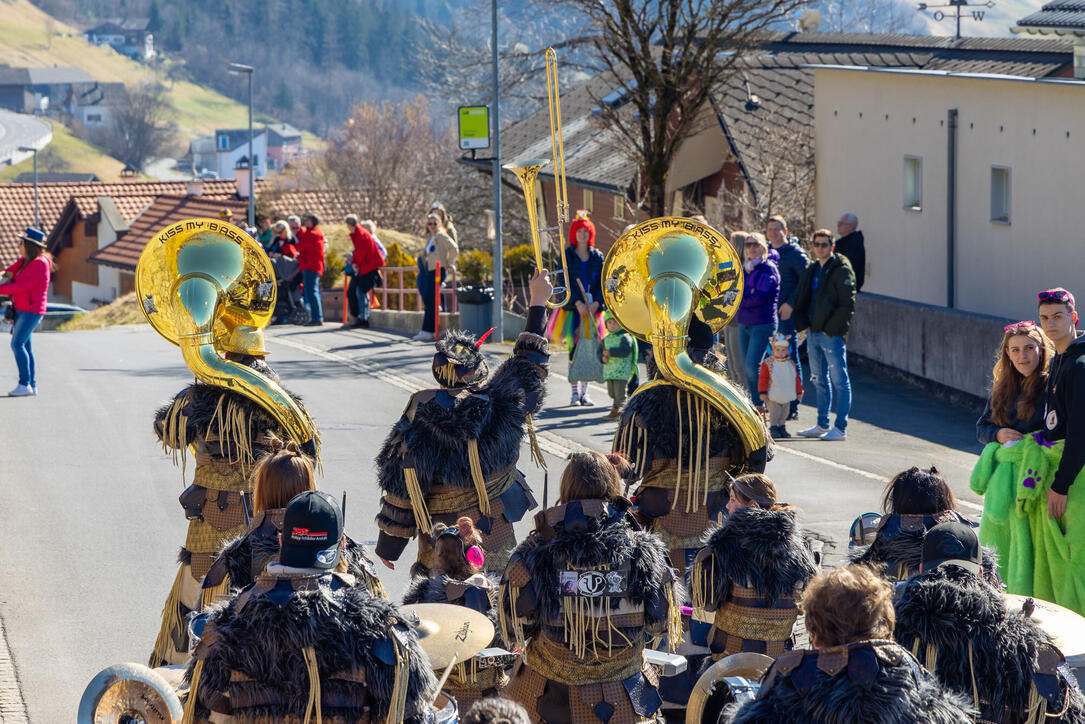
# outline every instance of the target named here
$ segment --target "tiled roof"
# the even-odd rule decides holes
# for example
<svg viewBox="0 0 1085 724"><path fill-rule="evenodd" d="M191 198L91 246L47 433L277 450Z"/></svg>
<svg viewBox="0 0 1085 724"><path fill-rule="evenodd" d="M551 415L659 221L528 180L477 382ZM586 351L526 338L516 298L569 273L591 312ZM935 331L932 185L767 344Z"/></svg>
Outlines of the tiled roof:
<svg viewBox="0 0 1085 724"><path fill-rule="evenodd" d="M44 85L78 83L92 83L93 79L80 68L72 67L14 67L7 65L0 65L0 85L9 86Z"/></svg>
<svg viewBox="0 0 1085 724"><path fill-rule="evenodd" d="M72 197L78 197L79 212L85 216L97 212L96 198L103 195L114 197L122 213L131 212L132 218L156 196L162 194L184 194L187 190L187 181L130 181L126 182L39 183L39 225L48 235L60 219ZM0 184L0 264L9 265L20 255L18 235L34 222L34 184ZM237 189L235 180L203 180L202 194L232 197ZM125 197L140 197L139 200L126 201Z"/></svg>
<svg viewBox="0 0 1085 724"><path fill-rule="evenodd" d="M182 195L159 195L129 226L128 230L116 241L100 249L89 257L90 262L130 270L134 270L141 254L147 243L163 228L175 222L194 217L206 217L217 218L221 209L226 208L233 212L234 218L245 218L247 211L247 201L234 198L226 200Z"/></svg>
<svg viewBox="0 0 1085 724"><path fill-rule="evenodd" d="M285 218L290 215L314 214L324 223L341 220L347 215L352 213L360 216L371 212L369 197L363 189L292 189L274 190L267 186L256 196L274 218Z"/></svg>
<svg viewBox="0 0 1085 724"><path fill-rule="evenodd" d="M39 183L69 183L78 182L99 181L98 177L93 173L61 172L48 172L40 171L37 175L37 179ZM36 175L32 172L20 172L12 183L34 183Z"/></svg>
<svg viewBox="0 0 1085 724"><path fill-rule="evenodd" d="M1085 30L1085 0L1057 0L1043 5L1040 11L1031 14L1017 21L1017 26L1022 28L1039 27L1046 27Z"/></svg>
<svg viewBox="0 0 1085 724"><path fill-rule="evenodd" d="M769 34L760 53L741 60L739 71L713 93L722 123L741 164L758 153L758 144L771 132L769 118L790 118L796 127L812 137L813 75L810 65L851 65L867 67L889 67L1041 77L1051 75L1072 63L1072 43L1068 40L1021 38L966 38L959 40L949 37L794 32ZM562 95L567 177L571 182L623 194L633 184L637 166L615 131L602 129L594 122L593 112L619 85L599 75ZM502 130L502 153L505 163L550 157L549 119L546 107ZM762 181L750 163L744 170L755 194ZM759 97L760 105L747 107L746 81L751 93ZM463 162L490 169L491 161L462 158ZM539 175L550 176L553 168L547 166ZM1085 6L1085 0L1070 0Z"/></svg>

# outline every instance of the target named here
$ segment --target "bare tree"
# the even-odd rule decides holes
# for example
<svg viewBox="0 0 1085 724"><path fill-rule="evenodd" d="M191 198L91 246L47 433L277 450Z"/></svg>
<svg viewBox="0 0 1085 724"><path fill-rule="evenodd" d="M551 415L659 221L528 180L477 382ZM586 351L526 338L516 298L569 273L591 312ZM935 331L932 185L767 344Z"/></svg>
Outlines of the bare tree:
<svg viewBox="0 0 1085 724"><path fill-rule="evenodd" d="M166 89L161 83L145 83L128 90L128 98L125 104L112 109L112 127L90 133L90 140L104 147L111 155L136 169L142 169L144 163L162 152L172 140L177 126L169 118L171 108L166 95Z"/></svg>
<svg viewBox="0 0 1085 724"><path fill-rule="evenodd" d="M757 45L765 30L805 4L805 0L615 0L606 3L595 0L564 0L564 5L585 16L598 31L591 41L601 69L615 79L616 95L599 99L601 122L619 133L636 153L640 167L647 211L654 217L666 214L666 173L683 140L697 130L696 123L713 90L733 73L736 62Z"/></svg>
<svg viewBox="0 0 1085 724"><path fill-rule="evenodd" d="M903 0L822 0L817 4L822 13L822 28L829 32L856 33L898 34L910 33L924 34L924 27L914 3Z"/></svg>

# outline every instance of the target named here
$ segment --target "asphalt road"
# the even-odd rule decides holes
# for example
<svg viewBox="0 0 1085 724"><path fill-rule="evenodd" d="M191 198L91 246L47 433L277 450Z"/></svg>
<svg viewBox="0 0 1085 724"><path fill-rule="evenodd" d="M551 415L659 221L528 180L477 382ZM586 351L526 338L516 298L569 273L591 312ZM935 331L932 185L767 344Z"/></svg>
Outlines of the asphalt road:
<svg viewBox="0 0 1085 724"><path fill-rule="evenodd" d="M176 349L142 325L89 332L45 333L34 335L41 394L35 398L0 398L0 634L0 722L19 721L23 698L30 722L72 722L83 687L102 668L121 661L145 661L157 632L161 607L176 570L174 561L187 525L176 499L187 483L150 431L153 410L192 379ZM973 438L973 415L906 388L858 372L849 441L837 444L808 439L783 442L769 468L783 498L799 507L806 526L836 547L827 560L835 562L846 552L848 527L857 514L878 508L887 476L913 465L938 465L972 514L978 512L977 498L966 489L969 472L980 448ZM379 331L340 331L330 324L321 329L275 327L269 333L270 360L286 386L303 396L324 440L324 474L318 485L337 496L347 491L347 530L358 541L374 541L377 498L372 461L389 427L399 416L411 390L434 385L428 369L432 347ZM569 408L563 360L555 361L547 406L538 423L551 477L551 502L565 455L581 446L609 451L614 425L601 419L609 407ZM395 572L380 569L391 596L403 594L413 543ZM539 499L544 476L530 464L526 448L520 460ZM15 367L9 354L0 354L0 378L15 384ZM804 405L793 431L813 424L813 408ZM9 647L19 685L15 687L3 653ZM593 385L591 395L599 404L607 401L604 389ZM529 515L517 530L522 537L530 529ZM495 356L504 348L487 346Z"/></svg>
<svg viewBox="0 0 1085 724"><path fill-rule="evenodd" d="M18 156L19 160L30 155L17 151L20 146L33 146L43 137L50 133L50 124L30 114L21 114L6 110L0 110L0 163L6 163Z"/></svg>

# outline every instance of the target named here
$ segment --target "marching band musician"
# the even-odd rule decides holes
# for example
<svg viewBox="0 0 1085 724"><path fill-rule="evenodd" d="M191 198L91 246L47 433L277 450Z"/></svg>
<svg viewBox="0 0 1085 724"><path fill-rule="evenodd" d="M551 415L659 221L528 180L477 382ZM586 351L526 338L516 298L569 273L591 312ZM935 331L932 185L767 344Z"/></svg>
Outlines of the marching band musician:
<svg viewBox="0 0 1085 724"><path fill-rule="evenodd" d="M232 591L236 592L252 584L269 562L278 558L285 507L292 498L306 490L316 490L312 464L295 442L272 439L270 445L271 451L258 462L253 472L253 520L243 535L227 543L217 557L203 580L203 589L217 589L227 580ZM384 591L373 564L362 545L346 536L343 555L349 573L372 594L384 597Z"/></svg>
<svg viewBox="0 0 1085 724"><path fill-rule="evenodd" d="M435 568L429 577L416 577L411 583L403 600L404 604L421 603L448 603L465 606L486 615L498 629L497 600L497 586L493 580L482 572L485 559L481 536L469 517L463 516L451 527L438 523L433 529L435 560ZM479 668L474 660L456 664L444 688L455 697L460 711L466 712L473 703L485 697L498 696L509 681L502 667ZM498 632L490 646L503 646Z"/></svg>
<svg viewBox="0 0 1085 724"><path fill-rule="evenodd" d="M188 658L188 637L185 620L190 612L197 611L229 590L227 582L201 592L201 581L210 568L214 558L226 542L246 532L248 526L246 508L252 489L250 474L257 460L271 450L272 440L288 437L280 424L263 406L243 395L220 386L194 382L178 393L172 401L155 412L154 430L165 450L184 466L191 445L194 449L196 466L193 483L178 498L189 521L187 536L178 558L181 565L163 609L163 618L149 666L184 663ZM219 345L227 359L250 368L277 382L277 375L265 361L266 352L262 329L239 324ZM300 399L291 395L300 408Z"/></svg>
<svg viewBox="0 0 1085 724"><path fill-rule="evenodd" d="M512 354L486 382L488 369L472 335L459 332L448 332L436 345L432 371L442 388L415 393L385 442L377 458L378 484L384 496L377 520L380 531L375 553L391 568L412 537L418 537L418 559L411 573L427 577L435 564L429 536L436 522L452 525L462 516L470 517L481 534L487 554L485 569L501 572L516 542L513 525L537 505L517 465L525 424L531 437L533 457L541 462L530 416L541 408L550 353L543 334L546 302L553 290L545 270L537 270L530 284L530 306L526 330L516 341Z"/></svg>
<svg viewBox="0 0 1085 724"><path fill-rule="evenodd" d="M766 475L754 473L737 477L732 483L727 509L729 514L697 556L692 571L693 607L716 614L708 639L713 659L741 652L754 652L776 657L793 647L792 628L798 616L797 601L808 582L817 572L817 564L795 520L796 512L792 506L777 502L776 486Z"/></svg>
<svg viewBox="0 0 1085 724"><path fill-rule="evenodd" d="M284 513L280 562L272 562L254 584L211 611L184 677L189 686L185 704L185 724L218 715L253 724L297 724L310 721L366 723L430 721L437 681L408 621L388 602L355 585L342 557L344 542L342 513L333 498L318 491L305 491L289 502Z"/></svg>
<svg viewBox="0 0 1085 724"><path fill-rule="evenodd" d="M524 660L514 674L505 696L525 706L534 722L654 722L662 704L656 674L645 661L645 638L665 636L673 645L681 639L679 600L680 585L667 562L665 547L656 535L642 531L630 514L630 502L622 497L622 479L632 468L621 454L573 453L562 476L558 504L536 515L534 532L514 551L498 594L502 629L506 642L524 652Z"/></svg>

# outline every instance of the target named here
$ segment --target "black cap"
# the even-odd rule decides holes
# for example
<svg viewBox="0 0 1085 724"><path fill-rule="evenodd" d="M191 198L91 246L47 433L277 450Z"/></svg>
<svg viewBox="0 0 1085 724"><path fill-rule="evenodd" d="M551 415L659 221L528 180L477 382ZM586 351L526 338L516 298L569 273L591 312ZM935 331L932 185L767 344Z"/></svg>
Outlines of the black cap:
<svg viewBox="0 0 1085 724"><path fill-rule="evenodd" d="M972 526L959 522L945 522L932 527L925 535L922 554L922 567L924 572L928 572L939 566L950 563L961 567L977 575L981 575L981 557L980 546L977 535Z"/></svg>
<svg viewBox="0 0 1085 724"><path fill-rule="evenodd" d="M300 568L332 569L339 563L339 544L343 534L343 516L338 504L330 495L317 491L305 491L292 498L284 511L280 563L285 566Z"/></svg>

